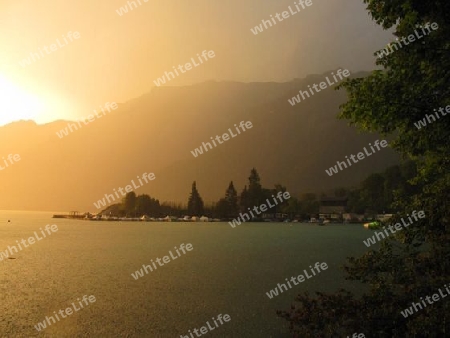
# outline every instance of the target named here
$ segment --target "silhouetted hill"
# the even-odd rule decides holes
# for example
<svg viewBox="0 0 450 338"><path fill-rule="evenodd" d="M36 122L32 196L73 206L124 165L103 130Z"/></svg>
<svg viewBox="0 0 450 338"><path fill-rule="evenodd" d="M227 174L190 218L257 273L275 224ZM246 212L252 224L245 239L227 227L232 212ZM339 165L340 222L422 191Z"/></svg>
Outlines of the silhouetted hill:
<svg viewBox="0 0 450 338"><path fill-rule="evenodd" d="M157 179L136 190L137 194L147 193L163 201L187 201L192 181L196 179L198 189L205 201L216 200L222 196L230 180L234 180L239 193L246 181L251 168L256 167L261 175L263 186L269 187L276 183L285 184L293 195L309 191L322 191L337 187L357 184L370 173L380 171L399 160L391 149L385 149L330 178L324 171L347 155L355 154L379 136L375 135L359 134L344 121L337 120L338 107L346 100L345 92L328 89L293 107L286 101L308 85L322 80L329 72L286 83L266 83L206 82L191 86L153 88L149 93L125 103L119 104L119 108L60 139L55 133L67 125L67 121L57 121L42 126L30 121L16 122L0 128L0 158L11 153L19 153L22 160L0 172L0 182L2 189L0 196L0 209L79 210L97 211L92 204L115 188L123 187L143 172L154 172ZM252 122L253 128L194 159L191 151L217 134L221 135L243 120Z"/></svg>

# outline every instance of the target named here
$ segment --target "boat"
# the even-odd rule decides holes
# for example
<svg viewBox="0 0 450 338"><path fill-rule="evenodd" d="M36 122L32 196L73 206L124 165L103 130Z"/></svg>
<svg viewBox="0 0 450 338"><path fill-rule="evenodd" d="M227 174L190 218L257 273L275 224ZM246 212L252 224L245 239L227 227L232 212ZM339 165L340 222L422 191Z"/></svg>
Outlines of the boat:
<svg viewBox="0 0 450 338"><path fill-rule="evenodd" d="M379 221L375 221L373 222L365 223L364 225L364 229L365 228L369 230L376 230L381 228L382 223Z"/></svg>
<svg viewBox="0 0 450 338"><path fill-rule="evenodd" d="M330 223L330 220L326 219L319 219L318 224L316 225L323 226Z"/></svg>

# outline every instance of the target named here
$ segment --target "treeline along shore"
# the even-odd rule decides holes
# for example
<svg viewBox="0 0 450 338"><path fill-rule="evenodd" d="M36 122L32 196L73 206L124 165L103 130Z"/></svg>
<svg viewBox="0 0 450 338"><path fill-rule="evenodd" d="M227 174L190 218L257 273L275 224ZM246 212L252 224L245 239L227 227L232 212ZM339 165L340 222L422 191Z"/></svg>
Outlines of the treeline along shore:
<svg viewBox="0 0 450 338"><path fill-rule="evenodd" d="M224 196L214 203L205 204L197 188L197 182L193 182L191 191L186 204L170 202L162 202L146 194L137 195L133 192L127 193L120 203L113 204L97 214L86 213L82 214L74 212L68 215L54 215L55 218L67 218L93 220L100 220L161 221L228 221L233 219L241 213L260 205L272 196L289 191L284 185L277 184L271 189L262 187L259 173L253 167L248 178L248 186L246 184L239 195L232 180L229 184ZM269 206L265 212L252 218L251 221L308 221L312 218L318 218L321 200L332 197L347 200L343 212L366 215L368 219L378 214L385 213L395 213L393 192L399 190L406 194L412 194L417 187L407 183L416 173L416 168L413 162L406 162L388 168L382 173L375 173L368 176L358 187L346 188L338 188L331 192L318 194L309 192L294 196L275 205Z"/></svg>

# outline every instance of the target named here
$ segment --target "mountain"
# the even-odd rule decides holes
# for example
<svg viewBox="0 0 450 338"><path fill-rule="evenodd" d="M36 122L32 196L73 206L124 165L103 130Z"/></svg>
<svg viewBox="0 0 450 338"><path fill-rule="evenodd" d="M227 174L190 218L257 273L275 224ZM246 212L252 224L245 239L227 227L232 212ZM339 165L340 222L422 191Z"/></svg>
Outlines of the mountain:
<svg viewBox="0 0 450 338"><path fill-rule="evenodd" d="M68 121L56 121L42 126L30 121L21 121L0 127L0 158L12 154L20 154L21 160L0 172L0 209L83 211L97 211L93 204L107 193L128 184L144 173L155 173L156 179L137 189L136 194L147 193L161 201L187 202L192 182L196 180L199 191L205 201L215 201L224 194L230 180L234 181L239 192L246 183L251 168L256 167L261 176L263 186L269 187L282 182L294 196L305 192L319 192L342 186L356 185L370 173L380 171L400 160L392 150L385 149L330 177L324 171L351 154L356 154L376 139L383 139L379 135L358 133L344 121L336 120L340 105L346 101L346 92L327 89L292 107L287 101L312 84L322 81L328 73L313 75L286 83L244 83L211 81L190 86L153 88L149 93L118 106L120 107L59 139L56 133L67 126ZM221 135L241 121L252 121L252 128L195 158L190 152L214 136Z"/></svg>

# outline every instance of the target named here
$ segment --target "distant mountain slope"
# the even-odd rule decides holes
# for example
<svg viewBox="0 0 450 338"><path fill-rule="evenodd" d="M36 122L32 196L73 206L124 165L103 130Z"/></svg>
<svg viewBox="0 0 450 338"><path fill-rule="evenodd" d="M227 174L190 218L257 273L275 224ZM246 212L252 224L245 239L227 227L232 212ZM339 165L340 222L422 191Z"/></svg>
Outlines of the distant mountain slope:
<svg viewBox="0 0 450 338"><path fill-rule="evenodd" d="M345 93L328 89L293 107L286 101L310 84L320 82L328 73L286 83L259 83L207 82L191 86L153 88L150 93L120 105L119 109L96 120L60 140L55 133L67 125L67 121L57 121L42 126L29 121L17 122L0 128L0 158L11 153L20 153L22 160L0 172L0 209L79 210L97 211L93 204L105 194L125 185L145 172L154 172L157 179L138 189L136 193L148 193L161 200L186 202L192 181L196 180L199 191L206 201L216 200L223 194L230 180L234 180L239 192L245 184L251 168L256 167L261 175L264 187L282 182L294 194L310 191L321 191L336 187L357 184L370 173L382 170L398 161L397 156L388 148L331 177L324 172L347 155L355 154L379 136L358 133L344 122L336 119L339 105L345 102ZM217 134L221 135L243 120L252 122L253 128L196 158L190 152Z"/></svg>

